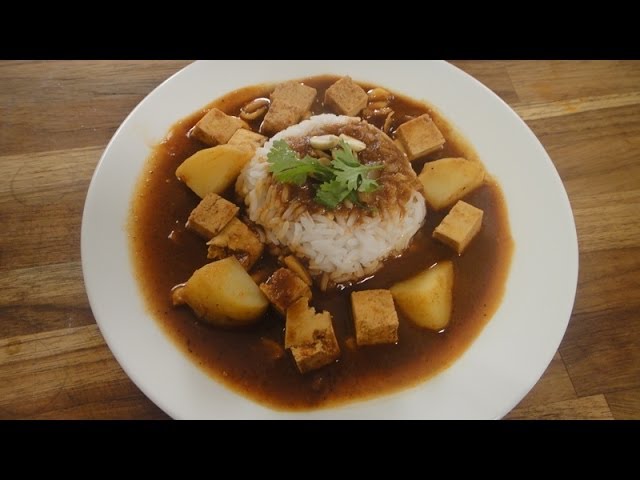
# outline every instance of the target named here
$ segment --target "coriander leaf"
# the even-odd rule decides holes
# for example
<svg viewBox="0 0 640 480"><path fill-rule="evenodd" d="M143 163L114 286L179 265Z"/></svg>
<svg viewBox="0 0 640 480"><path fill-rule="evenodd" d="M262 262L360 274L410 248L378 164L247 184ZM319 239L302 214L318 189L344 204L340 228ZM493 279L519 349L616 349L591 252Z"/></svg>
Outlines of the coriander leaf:
<svg viewBox="0 0 640 480"><path fill-rule="evenodd" d="M362 165L358 162L356 166L344 163L344 158L337 153L331 163L335 171L336 180L344 183L349 190L368 192L375 191L378 187L377 181L367 178L368 172L378 169L383 168L383 165L378 163L374 164Z"/></svg>
<svg viewBox="0 0 640 480"><path fill-rule="evenodd" d="M319 163L317 159L306 155L303 159L298 158L296 152L283 140L276 140L266 157L269 164L269 171L273 173L275 178L282 183L291 183L299 186L305 183L308 176L312 176L320 180L327 181L332 179L333 175L330 169Z"/></svg>
<svg viewBox="0 0 640 480"><path fill-rule="evenodd" d="M337 147L332 150L332 159L329 166L322 164L319 160L308 155L300 159L295 151L283 140L276 140L266 157L269 164L269 171L273 173L275 179L280 182L302 185L309 179L313 180L316 187L315 202L333 210L346 199L360 206L364 206L358 199L357 192L372 192L380 188L376 180L368 178L369 172L385 167L380 163L363 165L359 161L357 155L345 141L341 140Z"/></svg>
<svg viewBox="0 0 640 480"><path fill-rule="evenodd" d="M295 153L284 140L276 140L267 155L267 161L271 164L270 169L273 173L279 173L289 168L296 166L300 160Z"/></svg>
<svg viewBox="0 0 640 480"><path fill-rule="evenodd" d="M359 174L358 170L354 170L355 167L350 167L339 160L333 160L331 164L334 168L336 180L344 184L348 190L357 190L358 186Z"/></svg>
<svg viewBox="0 0 640 480"><path fill-rule="evenodd" d="M349 144L342 139L340 139L338 146L332 150L332 156L335 161L339 161L348 166L357 167L361 165L356 155L351 148Z"/></svg>
<svg viewBox="0 0 640 480"><path fill-rule="evenodd" d="M358 191L368 193L376 191L379 187L379 185L376 180L367 178L368 177L362 177L362 180L358 188Z"/></svg>
<svg viewBox="0 0 640 480"><path fill-rule="evenodd" d="M354 204L363 207L364 205L360 200L358 197L357 193L354 191L350 191L348 196L345 199L350 201Z"/></svg>
<svg viewBox="0 0 640 480"><path fill-rule="evenodd" d="M319 203L331 209L335 209L349 194L354 192L347 189L343 183L333 179L332 181L321 184L316 192L315 200Z"/></svg>
<svg viewBox="0 0 640 480"><path fill-rule="evenodd" d="M310 175L316 180L323 182L329 182L335 178L335 173L331 168L326 166L322 164L319 160L309 156L304 156L308 161L314 165L314 171Z"/></svg>
<svg viewBox="0 0 640 480"><path fill-rule="evenodd" d="M371 192L378 188L377 182L366 177L368 172L376 169L383 168L383 164L376 164L362 165L355 154L347 143L341 140L337 148L334 149L332 153L333 158L331 165L335 170L336 180L343 182L349 190L367 192Z"/></svg>

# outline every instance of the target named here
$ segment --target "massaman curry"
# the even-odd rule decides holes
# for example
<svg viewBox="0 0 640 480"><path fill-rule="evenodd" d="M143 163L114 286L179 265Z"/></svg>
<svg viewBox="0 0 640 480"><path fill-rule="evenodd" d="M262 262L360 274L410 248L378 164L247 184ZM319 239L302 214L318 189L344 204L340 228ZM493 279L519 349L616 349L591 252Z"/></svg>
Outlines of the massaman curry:
<svg viewBox="0 0 640 480"><path fill-rule="evenodd" d="M129 225L133 261L149 310L186 354L212 376L243 395L276 409L297 410L320 408L387 393L417 384L447 367L469 346L500 304L513 249L504 197L473 149L434 108L378 86L356 82L349 77L321 76L273 84L247 87L229 93L174 125L149 158L136 190Z"/></svg>

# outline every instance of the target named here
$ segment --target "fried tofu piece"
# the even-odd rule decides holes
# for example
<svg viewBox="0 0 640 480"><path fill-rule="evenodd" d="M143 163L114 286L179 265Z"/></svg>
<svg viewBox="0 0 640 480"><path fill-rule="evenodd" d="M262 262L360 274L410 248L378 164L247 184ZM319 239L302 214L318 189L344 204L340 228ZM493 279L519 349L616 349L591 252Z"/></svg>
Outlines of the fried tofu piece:
<svg viewBox="0 0 640 480"><path fill-rule="evenodd" d="M355 83L350 77L346 76L341 78L326 90L324 98L324 104L336 113L341 115L354 116L358 115L367 105L368 100L368 96L364 89Z"/></svg>
<svg viewBox="0 0 640 480"><path fill-rule="evenodd" d="M411 161L440 149L445 144L445 139L431 118L427 113L420 116L400 125L396 131L396 136L402 144L403 150Z"/></svg>
<svg viewBox="0 0 640 480"><path fill-rule="evenodd" d="M255 152L256 149L264 145L268 137L266 137L250 130L240 128L234 133L228 141L227 144Z"/></svg>
<svg viewBox="0 0 640 480"><path fill-rule="evenodd" d="M262 254L264 246L256 233L251 230L247 225L237 218L232 218L220 233L212 238L207 244L209 246L207 258L212 259L221 259L232 255L236 257L245 270L249 271Z"/></svg>
<svg viewBox="0 0 640 480"><path fill-rule="evenodd" d="M239 129L247 125L239 118L228 115L216 108L213 108L203 116L192 129L190 135L208 145L214 146L227 143L234 133Z"/></svg>
<svg viewBox="0 0 640 480"><path fill-rule="evenodd" d="M304 373L319 368L335 361L341 354L332 324L332 318L329 312L316 313L314 308L308 306L308 299L303 297L299 299L288 308L286 316L285 348L290 350L300 373Z"/></svg>
<svg viewBox="0 0 640 480"><path fill-rule="evenodd" d="M215 193L208 193L191 213L186 224L186 228L195 232L208 240L219 234L238 213L239 207L223 198Z"/></svg>
<svg viewBox="0 0 640 480"><path fill-rule="evenodd" d="M310 110L318 91L314 88L307 86L295 81L289 81L278 85L271 94L271 104L261 126L261 132L267 135L272 135L288 127L297 123L302 119L306 112Z"/></svg>
<svg viewBox="0 0 640 480"><path fill-rule="evenodd" d="M405 156L407 155L404 149L402 142L400 142L400 140L396 138L397 139L393 140L394 143L398 148Z"/></svg>
<svg viewBox="0 0 640 480"><path fill-rule="evenodd" d="M390 290L380 289L375 290L371 290L352 292L351 297L352 310L354 321L356 336L356 341L359 346L392 343L398 342L398 330L399 322Z"/></svg>
<svg viewBox="0 0 640 480"><path fill-rule="evenodd" d="M289 307L296 301L302 297L311 299L312 295L310 288L300 277L287 268L280 268L272 274L268 280L260 285L260 288L278 312L284 315Z"/></svg>
<svg viewBox="0 0 640 480"><path fill-rule="evenodd" d="M483 211L461 200L459 200L436 228L433 233L433 237L454 249L459 254L461 254L480 230L483 216Z"/></svg>

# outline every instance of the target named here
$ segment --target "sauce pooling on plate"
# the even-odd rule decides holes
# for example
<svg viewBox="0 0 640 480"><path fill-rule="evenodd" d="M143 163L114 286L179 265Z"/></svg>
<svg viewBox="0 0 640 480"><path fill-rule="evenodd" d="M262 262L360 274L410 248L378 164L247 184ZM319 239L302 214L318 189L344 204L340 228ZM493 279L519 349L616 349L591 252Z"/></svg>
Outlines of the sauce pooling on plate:
<svg viewBox="0 0 640 480"><path fill-rule="evenodd" d="M241 394L276 409L299 410L325 407L397 391L423 381L446 368L469 346L492 316L501 301L513 250L505 202L499 186L487 175L483 184L463 197L465 202L483 211L481 229L462 254L431 236L450 209L434 210L427 205L426 219L404 251L385 260L381 268L355 282L345 282L322 288L314 281L311 287L312 299L309 303L319 312L329 311L340 351L338 360L302 375L283 346L285 322L283 315L271 306L257 323L238 329L219 328L202 321L186 306L175 307L170 293L174 287L187 281L196 270L211 262L207 257L207 245L199 235L185 228L189 216L202 200L176 177L176 170L187 158L208 146L188 133L213 106L230 116L239 116L243 107L256 98L269 98L275 85L257 85L232 92L216 100L200 111L176 123L163 142L154 149L136 189L129 223L132 257L140 285L151 314L165 329L179 348L210 375ZM445 260L452 262L455 273L451 319L444 330L434 331L419 327L398 310L397 343L361 346L356 344L351 303L351 292L378 289L386 289ZM443 158L456 157L480 161L474 150L434 108L395 93L387 103L394 116L374 115L365 119L392 137L401 125L426 113L430 116L445 140L443 147L411 161L411 166L418 175L427 163ZM309 114L336 113L323 102L327 90L339 77L322 76L299 80L318 91ZM280 267L277 257L266 248L251 270L272 272ZM232 186L221 195L240 206L239 218L246 218L246 205L239 200ZM263 117L245 120L252 131L259 132ZM370 91L377 86L360 83L362 89Z"/></svg>

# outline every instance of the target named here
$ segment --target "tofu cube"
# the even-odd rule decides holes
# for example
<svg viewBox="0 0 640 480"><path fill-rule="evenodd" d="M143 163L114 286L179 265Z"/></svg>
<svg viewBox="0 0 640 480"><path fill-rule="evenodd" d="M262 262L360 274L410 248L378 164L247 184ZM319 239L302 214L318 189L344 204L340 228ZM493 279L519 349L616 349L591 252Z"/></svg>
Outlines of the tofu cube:
<svg viewBox="0 0 640 480"><path fill-rule="evenodd" d="M208 240L219 234L238 213L239 207L223 198L215 193L208 193L191 213L186 224L186 228L195 232Z"/></svg>
<svg viewBox="0 0 640 480"><path fill-rule="evenodd" d="M289 307L300 298L306 298L311 299L312 295L310 288L300 277L287 268L280 268L272 274L268 280L259 286L262 291L279 313L284 315Z"/></svg>
<svg viewBox="0 0 640 480"><path fill-rule="evenodd" d="M428 114L424 114L399 126L396 132L396 136L400 141L404 151L407 155L410 161L431 153L441 148L445 144L445 139L437 127Z"/></svg>
<svg viewBox="0 0 640 480"><path fill-rule="evenodd" d="M227 143L228 141L236 131L246 125L241 119L228 115L216 108L213 108L204 115L192 129L190 135L208 145L214 146Z"/></svg>
<svg viewBox="0 0 640 480"><path fill-rule="evenodd" d="M392 343L398 342L398 330L399 322L390 290L380 289L355 292L351 294L352 311L355 325L356 339L358 346Z"/></svg>
<svg viewBox="0 0 640 480"><path fill-rule="evenodd" d="M368 99L367 93L349 77L347 76L341 78L326 90L324 100L324 104L336 113L341 115L354 116L358 115L367 105Z"/></svg>
<svg viewBox="0 0 640 480"><path fill-rule="evenodd" d="M335 361L341 354L332 324L332 319L329 312L316 313L314 307L308 307L308 298L300 298L288 308L286 318L285 347L290 350L299 371L303 373L320 368Z"/></svg>
<svg viewBox="0 0 640 480"><path fill-rule="evenodd" d="M272 135L286 128L299 122L303 117L306 112L310 110L317 94L317 90L311 87L307 86L295 81L288 81L277 86L271 94L271 104L261 126L261 132L267 135Z"/></svg>
<svg viewBox="0 0 640 480"><path fill-rule="evenodd" d="M454 249L459 254L461 254L480 230L483 216L483 211L461 200L459 200L436 228L433 233L433 237Z"/></svg>
<svg viewBox="0 0 640 480"><path fill-rule="evenodd" d="M234 133L226 144L231 145L254 152L258 148L264 145L264 144L268 138L250 130L240 128Z"/></svg>
<svg viewBox="0 0 640 480"><path fill-rule="evenodd" d="M399 139L395 138L397 139L393 140L394 143L398 148L405 156L407 155L405 151L404 147L402 143Z"/></svg>
<svg viewBox="0 0 640 480"><path fill-rule="evenodd" d="M245 270L249 271L262 254L263 250L263 245L257 234L250 229L247 225L237 218L232 218L220 233L212 238L207 244L209 247L207 257L211 259L221 259L232 255L236 257Z"/></svg>

